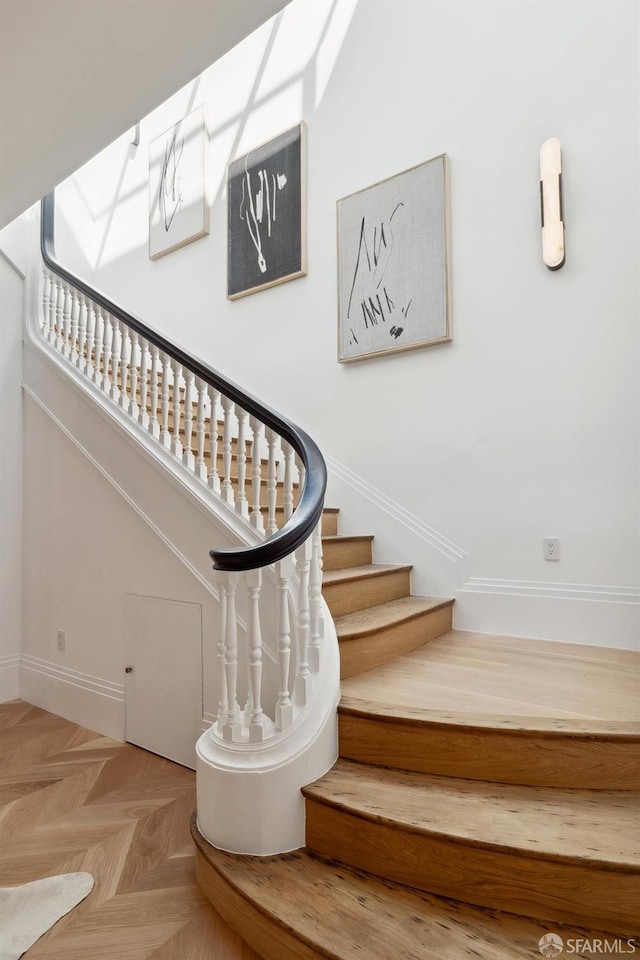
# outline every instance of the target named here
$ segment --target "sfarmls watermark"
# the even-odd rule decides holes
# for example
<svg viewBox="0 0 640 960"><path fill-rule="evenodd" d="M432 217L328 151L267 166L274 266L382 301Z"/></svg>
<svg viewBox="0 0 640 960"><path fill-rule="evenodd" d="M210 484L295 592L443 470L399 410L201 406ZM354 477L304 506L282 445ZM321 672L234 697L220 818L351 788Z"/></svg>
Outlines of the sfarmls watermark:
<svg viewBox="0 0 640 960"><path fill-rule="evenodd" d="M546 933L540 939L538 945L540 953L547 958L556 958L564 954L574 954L582 956L586 954L612 955L629 954L635 954L639 946L635 939L607 938L569 938L565 939L554 933Z"/></svg>

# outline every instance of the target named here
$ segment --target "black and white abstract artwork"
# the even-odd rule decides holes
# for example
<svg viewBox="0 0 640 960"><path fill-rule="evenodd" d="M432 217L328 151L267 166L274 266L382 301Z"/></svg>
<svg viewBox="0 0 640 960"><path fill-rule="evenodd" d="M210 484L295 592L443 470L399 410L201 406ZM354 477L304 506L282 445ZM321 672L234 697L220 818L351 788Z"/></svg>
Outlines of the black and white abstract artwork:
<svg viewBox="0 0 640 960"><path fill-rule="evenodd" d="M228 251L227 296L232 300L298 277L306 275L306 232L304 220L305 196L305 126L300 124L231 162L228 168Z"/></svg>
<svg viewBox="0 0 640 960"><path fill-rule="evenodd" d="M151 142L149 179L150 191L149 242L149 257L154 260L209 233L209 205L207 200L205 179L206 133L204 107L199 107Z"/></svg>
<svg viewBox="0 0 640 960"><path fill-rule="evenodd" d="M442 155L340 200L337 206L339 299L338 360L345 362L447 341L450 337L448 284L447 157Z"/></svg>

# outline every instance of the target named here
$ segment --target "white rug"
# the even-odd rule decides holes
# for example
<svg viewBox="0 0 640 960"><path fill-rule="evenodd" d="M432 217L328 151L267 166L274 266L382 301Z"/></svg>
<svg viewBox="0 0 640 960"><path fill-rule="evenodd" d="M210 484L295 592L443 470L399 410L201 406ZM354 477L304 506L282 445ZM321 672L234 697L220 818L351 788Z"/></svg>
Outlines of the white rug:
<svg viewBox="0 0 640 960"><path fill-rule="evenodd" d="M90 873L70 873L39 880L16 887L0 887L0 960L17 960L51 927L89 894L94 886L94 879Z"/></svg>

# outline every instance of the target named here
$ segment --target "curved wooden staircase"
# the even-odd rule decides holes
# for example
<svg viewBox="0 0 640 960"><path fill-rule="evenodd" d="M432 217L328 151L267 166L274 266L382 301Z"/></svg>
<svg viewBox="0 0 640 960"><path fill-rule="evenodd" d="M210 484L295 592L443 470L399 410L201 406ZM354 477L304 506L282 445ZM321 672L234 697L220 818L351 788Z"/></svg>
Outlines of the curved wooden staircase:
<svg viewBox="0 0 640 960"><path fill-rule="evenodd" d="M410 595L410 568L372 564L372 537L339 537L328 523L324 529L325 570L323 593L336 622L341 651L340 760L326 776L303 790L307 814L306 849L268 858L239 856L214 849L201 837L193 820L198 882L221 915L266 960L391 960L541 957L537 942L549 929L565 938L631 938L640 934L640 846L638 834L640 731L637 714L638 655L621 651L466 634L451 630L453 601Z"/></svg>

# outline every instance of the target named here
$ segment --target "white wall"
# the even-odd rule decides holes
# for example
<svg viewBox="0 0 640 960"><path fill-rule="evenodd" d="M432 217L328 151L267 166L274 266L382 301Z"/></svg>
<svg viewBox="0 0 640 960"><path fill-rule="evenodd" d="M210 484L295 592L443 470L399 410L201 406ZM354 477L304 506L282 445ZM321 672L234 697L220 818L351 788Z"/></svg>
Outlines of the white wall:
<svg viewBox="0 0 640 960"><path fill-rule="evenodd" d="M135 152L124 137L60 188L59 258L131 310L309 429L336 467L332 492L344 494L342 525L378 534L379 559L410 559L418 592L456 593L457 623L468 628L633 646L640 638L638 255L638 7L635 0L503 0L468 2L421 0L295 0L285 10L142 122L142 143ZM453 343L347 366L336 364L335 200L444 151L451 162ZM225 167L228 160L302 119L308 124L308 218L309 276L232 303L225 300ZM211 235L152 264L147 257L148 143L192 106L207 103L211 142L209 169L212 202ZM538 149L549 135L562 139L568 262L557 274L545 270L540 257ZM560 537L562 560L556 564L542 560L542 538ZM372 486L368 512L355 494L362 479Z"/></svg>
<svg viewBox="0 0 640 960"><path fill-rule="evenodd" d="M20 693L26 700L117 739L125 739L125 599L128 594L200 604L203 612L206 712L212 711L217 700L215 677L217 603L140 514L122 497L116 485L95 467L83 452L48 415L48 403L43 407L28 393L25 400L24 523L24 604ZM76 400L77 412L98 437L105 428L96 411ZM57 630L65 631L65 651L57 649ZM31 391L38 378L28 371L27 384ZM174 637L175 658L180 658L180 637ZM48 397L41 381L36 393ZM127 443L123 437L122 443L125 459ZM107 465L112 457L111 450L105 457ZM129 455L141 459L137 450ZM69 390L61 381L59 389Z"/></svg>
<svg viewBox="0 0 640 960"><path fill-rule="evenodd" d="M2 331L0 338L0 408L3 412L2 449L0 456L0 702L18 697L18 657L21 639L22 545L22 335L24 290L24 276L26 268L24 221L17 221L0 233L0 320Z"/></svg>

